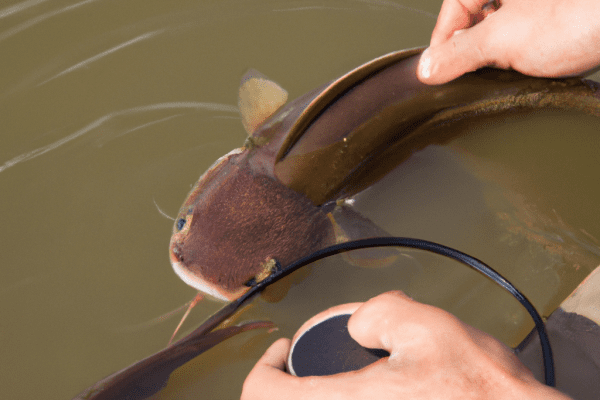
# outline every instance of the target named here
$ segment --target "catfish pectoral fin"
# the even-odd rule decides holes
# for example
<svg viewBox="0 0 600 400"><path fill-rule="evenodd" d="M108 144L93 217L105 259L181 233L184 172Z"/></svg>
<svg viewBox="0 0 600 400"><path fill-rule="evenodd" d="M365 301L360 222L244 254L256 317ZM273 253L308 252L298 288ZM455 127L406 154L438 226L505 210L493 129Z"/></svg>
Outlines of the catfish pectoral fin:
<svg viewBox="0 0 600 400"><path fill-rule="evenodd" d="M335 208L327 215L332 224L337 243L342 243L354 240L377 237L389 237L393 236L353 208L350 202L343 200L336 202ZM396 248L387 247L383 248L363 249L342 253L343 258L352 265L368 268L372 268L387 267L396 261L402 253Z"/></svg>

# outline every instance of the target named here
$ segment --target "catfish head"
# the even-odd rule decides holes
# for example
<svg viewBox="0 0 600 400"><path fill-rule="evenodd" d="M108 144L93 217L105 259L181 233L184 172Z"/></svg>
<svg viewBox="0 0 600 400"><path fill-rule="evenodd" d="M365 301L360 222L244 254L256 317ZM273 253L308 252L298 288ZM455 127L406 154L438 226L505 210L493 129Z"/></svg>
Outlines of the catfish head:
<svg viewBox="0 0 600 400"><path fill-rule="evenodd" d="M256 165L268 165L274 158L266 147L256 146L256 138L250 137L245 146L232 151L215 162L200 178L188 196L176 219L170 244L170 259L175 272L189 285L215 298L226 301L235 299L249 289L249 282L266 277L269 273L268 261L274 258L284 264L290 263L299 257L321 248L330 235L331 227L325 213L305 196L281 184L264 169ZM244 77L240 91L240 107L245 128L251 135L257 127L285 102L287 95L280 87L253 71Z"/></svg>

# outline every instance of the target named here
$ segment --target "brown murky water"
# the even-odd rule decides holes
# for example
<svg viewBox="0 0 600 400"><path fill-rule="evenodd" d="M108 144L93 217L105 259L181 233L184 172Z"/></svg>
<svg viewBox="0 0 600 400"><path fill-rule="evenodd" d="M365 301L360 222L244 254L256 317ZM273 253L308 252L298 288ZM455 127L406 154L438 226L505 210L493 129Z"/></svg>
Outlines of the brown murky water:
<svg viewBox="0 0 600 400"><path fill-rule="evenodd" d="M245 135L235 108L238 80L252 66L276 80L295 97L372 58L397 49L426 45L441 1L164 1L25 0L0 3L0 263L0 360L0 385L4 399L68 399L95 381L164 347L180 316L159 323L154 320L190 300L196 293L177 278L168 264L167 248L172 224L158 209L175 216L191 185L216 158L243 143ZM461 126L465 134L447 146L426 148L357 199L358 208L391 233L428 239L452 246L485 260L519 287L547 316L599 261L600 219L597 215L598 185L599 121L575 115L542 114L527 118L511 118ZM403 289L416 298L442 307L513 345L532 327L516 302L477 274L440 257L410 251L392 268L370 270L353 267L336 258L318 263L278 304L258 300L241 318L274 320L281 329L276 333L253 332L236 337L179 369L158 398L238 398L244 378L263 350L278 336L290 336L304 320L332 304L365 300L386 290ZM221 305L208 301L194 311L184 328L189 330Z"/></svg>

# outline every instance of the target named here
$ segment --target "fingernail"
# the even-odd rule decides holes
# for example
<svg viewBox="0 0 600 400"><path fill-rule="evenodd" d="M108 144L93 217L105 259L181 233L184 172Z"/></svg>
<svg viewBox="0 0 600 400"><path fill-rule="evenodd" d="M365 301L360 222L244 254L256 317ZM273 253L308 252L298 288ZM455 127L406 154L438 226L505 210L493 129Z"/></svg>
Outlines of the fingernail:
<svg viewBox="0 0 600 400"><path fill-rule="evenodd" d="M431 74L431 60L429 52L429 48L427 48L422 54L420 60L420 73L423 78L429 78Z"/></svg>

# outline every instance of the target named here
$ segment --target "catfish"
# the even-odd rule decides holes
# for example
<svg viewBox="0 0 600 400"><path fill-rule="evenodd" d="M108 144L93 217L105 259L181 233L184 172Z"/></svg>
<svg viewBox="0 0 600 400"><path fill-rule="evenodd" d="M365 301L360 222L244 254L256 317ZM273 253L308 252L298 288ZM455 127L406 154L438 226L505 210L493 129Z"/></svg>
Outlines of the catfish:
<svg viewBox="0 0 600 400"><path fill-rule="evenodd" d="M217 299L229 302L247 291L251 284L269 274L268 260L276 259L284 265L325 246L349 239L359 239L360 233L346 235L344 228L354 221L366 219L350 206L352 197L379 180L415 151L433 143L445 143L456 133L451 129L445 130L438 127L470 118L546 109L576 110L594 115L600 115L598 83L579 78L561 79L533 78L511 71L486 68L473 72L444 85L428 86L417 80L416 69L423 48L392 52L360 66L337 79L287 104L287 92L274 82L256 72L251 72L243 78L239 93L239 107L248 137L243 147L234 150L222 157L201 176L182 206L176 219L170 244L170 260L175 271L187 284ZM344 220L335 219L335 214L354 215Z"/></svg>
<svg viewBox="0 0 600 400"><path fill-rule="evenodd" d="M445 143L457 134L449 125L459 121L547 109L569 110L600 116L600 95L598 83L580 78L550 79L527 77L516 72L486 68L473 72L444 85L428 86L417 81L416 68L423 48L392 52L358 67L339 78L287 104L287 93L274 82L255 72L245 75L240 88L239 105L248 138L242 147L223 156L201 176L183 205L176 220L170 245L170 258L175 271L186 283L218 299L231 301L192 332L163 350L100 381L80 394L76 399L146 398L159 391L177 367L238 333L259 328L271 329L274 325L266 320L220 329L220 324L249 302L273 280L269 274L273 259L280 266L334 242L354 239L361 232L378 237L383 233L352 208L352 197L379 180L415 151L434 143Z"/></svg>

